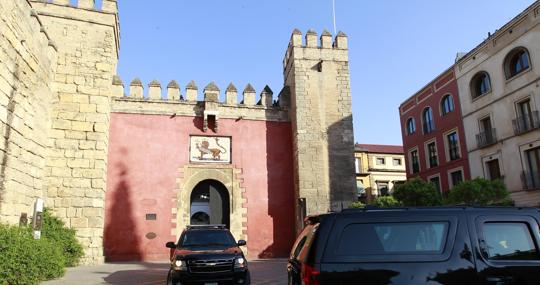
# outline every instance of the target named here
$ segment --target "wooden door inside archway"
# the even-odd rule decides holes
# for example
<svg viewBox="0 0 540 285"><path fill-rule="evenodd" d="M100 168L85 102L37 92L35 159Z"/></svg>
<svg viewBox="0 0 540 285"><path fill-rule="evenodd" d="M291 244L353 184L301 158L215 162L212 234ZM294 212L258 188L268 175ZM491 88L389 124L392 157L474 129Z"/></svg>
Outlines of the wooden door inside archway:
<svg viewBox="0 0 540 285"><path fill-rule="evenodd" d="M230 228L230 207L229 194L227 189L220 181L209 179L199 182L193 189L190 199L190 224L223 224Z"/></svg>

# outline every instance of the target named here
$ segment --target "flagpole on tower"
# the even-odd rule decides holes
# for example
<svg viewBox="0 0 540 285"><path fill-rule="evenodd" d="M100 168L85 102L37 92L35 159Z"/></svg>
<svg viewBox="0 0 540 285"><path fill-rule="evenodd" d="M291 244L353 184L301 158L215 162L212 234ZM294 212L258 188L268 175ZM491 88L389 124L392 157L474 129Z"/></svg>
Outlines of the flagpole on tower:
<svg viewBox="0 0 540 285"><path fill-rule="evenodd" d="M333 19L334 35L338 34L337 33L336 28L336 23L335 8L335 0L332 0L333 8Z"/></svg>

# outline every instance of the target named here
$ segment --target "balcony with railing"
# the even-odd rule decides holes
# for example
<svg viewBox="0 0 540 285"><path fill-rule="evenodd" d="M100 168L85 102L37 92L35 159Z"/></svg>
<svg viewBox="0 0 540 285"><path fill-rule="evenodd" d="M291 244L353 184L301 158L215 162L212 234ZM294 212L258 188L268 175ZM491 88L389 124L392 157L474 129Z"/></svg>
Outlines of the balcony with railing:
<svg viewBox="0 0 540 285"><path fill-rule="evenodd" d="M540 189L540 172L536 171L536 172L523 171L521 175L521 177L523 185L524 190L529 190Z"/></svg>
<svg viewBox="0 0 540 285"><path fill-rule="evenodd" d="M538 111L534 111L529 114L525 114L513 120L512 121L514 132L517 135L530 131L537 128L540 128L540 115Z"/></svg>
<svg viewBox="0 0 540 285"><path fill-rule="evenodd" d="M476 135L477 144L478 148L481 148L489 146L493 144L497 143L496 130L497 129L493 128L485 131L481 132Z"/></svg>

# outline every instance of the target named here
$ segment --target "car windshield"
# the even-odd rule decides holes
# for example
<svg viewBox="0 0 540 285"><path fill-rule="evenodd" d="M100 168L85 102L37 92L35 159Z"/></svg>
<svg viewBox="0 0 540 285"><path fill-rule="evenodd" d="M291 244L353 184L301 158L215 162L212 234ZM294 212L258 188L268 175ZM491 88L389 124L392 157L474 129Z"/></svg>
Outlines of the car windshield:
<svg viewBox="0 0 540 285"><path fill-rule="evenodd" d="M184 235L180 243L181 247L207 246L232 246L236 245L235 240L229 232L220 230L194 230L192 231L187 231Z"/></svg>

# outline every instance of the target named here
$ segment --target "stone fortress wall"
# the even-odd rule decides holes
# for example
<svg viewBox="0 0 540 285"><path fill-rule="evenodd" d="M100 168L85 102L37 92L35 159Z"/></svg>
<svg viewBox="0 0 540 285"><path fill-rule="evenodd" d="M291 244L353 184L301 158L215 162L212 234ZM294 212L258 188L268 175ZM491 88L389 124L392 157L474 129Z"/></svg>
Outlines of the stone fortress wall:
<svg viewBox="0 0 540 285"><path fill-rule="evenodd" d="M103 0L101 10L94 9L94 0L78 0L78 7L71 7L68 0L56 0L51 2L32 1L32 6L39 16L45 29L58 46L57 68L54 80L58 98L53 103L50 136L51 148L47 160L46 205L53 208L55 214L65 220L68 226L77 229L77 235L85 248L85 263L98 263L103 261L103 249L104 202L106 187L106 179L111 83L117 67L119 47L119 27L116 0Z"/></svg>
<svg viewBox="0 0 540 285"><path fill-rule="evenodd" d="M2 154L0 208L0 222L17 223L22 214L32 215L34 199L41 196L50 208L72 228L76 228L78 237L85 247L86 258L83 263L98 263L102 261L103 211L107 162L108 127L112 76L116 73L119 43L119 31L116 0L103 0L101 10L95 10L93 0L79 0L77 7L71 6L68 0L42 1L15 0L0 2L1 36L0 88L2 95L0 111L3 137L0 147Z"/></svg>
<svg viewBox="0 0 540 285"><path fill-rule="evenodd" d="M182 96L179 85L174 81L168 83L165 97L159 81L150 82L146 99L141 80L132 80L128 91L116 74L120 46L119 39L120 32L117 0L102 0L102 7L98 10L93 0L78 0L77 6L71 6L69 0L0 0L0 130L3 134L0 140L0 180L0 222L17 223L22 213L32 214L35 198L44 197L47 206L70 227L77 230L77 236L85 248L84 264L103 263L103 241L110 118L112 113L155 114L202 117L206 121L212 119L219 123L219 118L285 122L291 122L292 128L296 198L306 198L306 207L298 204L296 211L311 214L324 212L342 207L354 199L355 194L351 102L348 65L347 38L342 32L333 40L328 32L323 32L318 45L316 32L308 31L303 45L300 31L293 32L284 61L284 87L274 99L272 89L265 87L257 99L257 93L250 84L243 90L240 99L237 88L231 83L226 89L224 102L219 101L220 90L213 82L204 87L204 101L197 101L198 87L194 82L188 83Z"/></svg>
<svg viewBox="0 0 540 285"><path fill-rule="evenodd" d="M44 196L47 172L45 165L46 158L51 142L48 138L51 123L50 114L52 109L51 102L56 98L55 87L52 82L56 68L57 49L50 36L45 29L41 20L28 1L0 1L0 130L1 134L0 139L0 177L1 181L0 192L0 222L18 223L22 212L31 217L35 198Z"/></svg>

